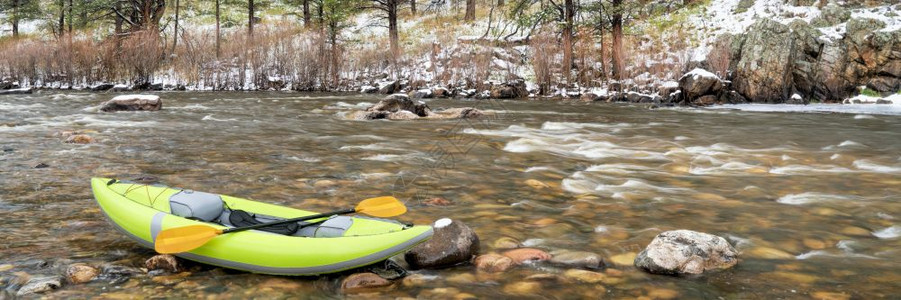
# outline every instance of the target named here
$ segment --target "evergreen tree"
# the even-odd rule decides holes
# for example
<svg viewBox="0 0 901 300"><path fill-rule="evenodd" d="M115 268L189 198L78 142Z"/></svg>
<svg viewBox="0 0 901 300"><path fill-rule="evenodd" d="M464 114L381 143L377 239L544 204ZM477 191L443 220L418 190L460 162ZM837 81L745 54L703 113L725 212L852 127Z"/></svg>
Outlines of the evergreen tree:
<svg viewBox="0 0 901 300"><path fill-rule="evenodd" d="M32 20L38 18L40 14L39 0L0 0L0 13L6 14L2 21L9 23L11 26L11 32L13 37L18 37L19 33L19 26L22 21Z"/></svg>

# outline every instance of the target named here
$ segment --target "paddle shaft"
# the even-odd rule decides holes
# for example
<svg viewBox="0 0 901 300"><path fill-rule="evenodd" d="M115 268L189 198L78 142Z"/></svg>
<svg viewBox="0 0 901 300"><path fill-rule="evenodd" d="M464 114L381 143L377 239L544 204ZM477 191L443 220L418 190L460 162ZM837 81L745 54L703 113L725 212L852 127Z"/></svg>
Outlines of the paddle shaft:
<svg viewBox="0 0 901 300"><path fill-rule="evenodd" d="M327 217L334 215L348 214L356 212L356 208L349 208L351 209L346 209L330 212L307 216L300 217L289 219L272 222L253 225L249 226L232 228L223 230L221 234L244 231L249 230L257 229L273 225L275 225L302 221L322 218Z"/></svg>

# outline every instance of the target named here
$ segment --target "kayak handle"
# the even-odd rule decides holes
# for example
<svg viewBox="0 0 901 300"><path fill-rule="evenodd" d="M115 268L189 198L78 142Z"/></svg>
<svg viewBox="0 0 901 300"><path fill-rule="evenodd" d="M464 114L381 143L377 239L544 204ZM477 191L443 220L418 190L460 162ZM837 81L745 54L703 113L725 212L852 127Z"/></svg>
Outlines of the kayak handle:
<svg viewBox="0 0 901 300"><path fill-rule="evenodd" d="M222 234L241 231L257 229L274 225L296 222L317 219L328 217L335 215L348 214L356 212L356 209L350 208L351 209L346 209L330 212L307 216L300 217L265 223L242 227L231 228L222 230Z"/></svg>

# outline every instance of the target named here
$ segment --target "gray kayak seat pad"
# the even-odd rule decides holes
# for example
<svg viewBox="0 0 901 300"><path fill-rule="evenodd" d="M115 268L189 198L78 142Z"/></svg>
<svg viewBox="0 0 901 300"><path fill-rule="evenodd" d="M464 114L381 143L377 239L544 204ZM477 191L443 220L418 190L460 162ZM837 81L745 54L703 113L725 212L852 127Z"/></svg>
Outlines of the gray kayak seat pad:
<svg viewBox="0 0 901 300"><path fill-rule="evenodd" d="M353 217L343 216L333 216L324 222L314 225L306 226L301 228L291 236L308 237L340 237L349 229L353 222ZM236 227L228 221L232 210L225 208L215 222L228 227ZM256 220L265 223L284 220L284 218L261 214L252 214ZM310 223L301 221L297 223L302 226Z"/></svg>
<svg viewBox="0 0 901 300"><path fill-rule="evenodd" d="M223 200L220 196L216 194L187 190L183 190L169 197L170 211L172 214L186 218L195 219L209 222L217 220L224 210Z"/></svg>

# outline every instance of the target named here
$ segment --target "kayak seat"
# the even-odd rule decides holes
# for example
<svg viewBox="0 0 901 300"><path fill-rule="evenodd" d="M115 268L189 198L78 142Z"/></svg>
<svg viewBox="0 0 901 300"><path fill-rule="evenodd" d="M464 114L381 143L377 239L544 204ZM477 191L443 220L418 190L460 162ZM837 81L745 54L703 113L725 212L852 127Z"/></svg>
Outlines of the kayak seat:
<svg viewBox="0 0 901 300"><path fill-rule="evenodd" d="M353 222L353 218L346 216L333 216L323 222L307 226L303 226L311 223L300 221L300 222L269 226L258 229L258 230L270 232L279 234L303 237L342 237L344 233L350 228ZM276 217L272 216L225 208L216 221L216 223L232 228L284 220L285 218Z"/></svg>
<svg viewBox="0 0 901 300"><path fill-rule="evenodd" d="M183 190L169 197L170 212L175 215L190 219L199 220L209 222L216 220L222 213L224 209L222 197L216 194L187 190Z"/></svg>

